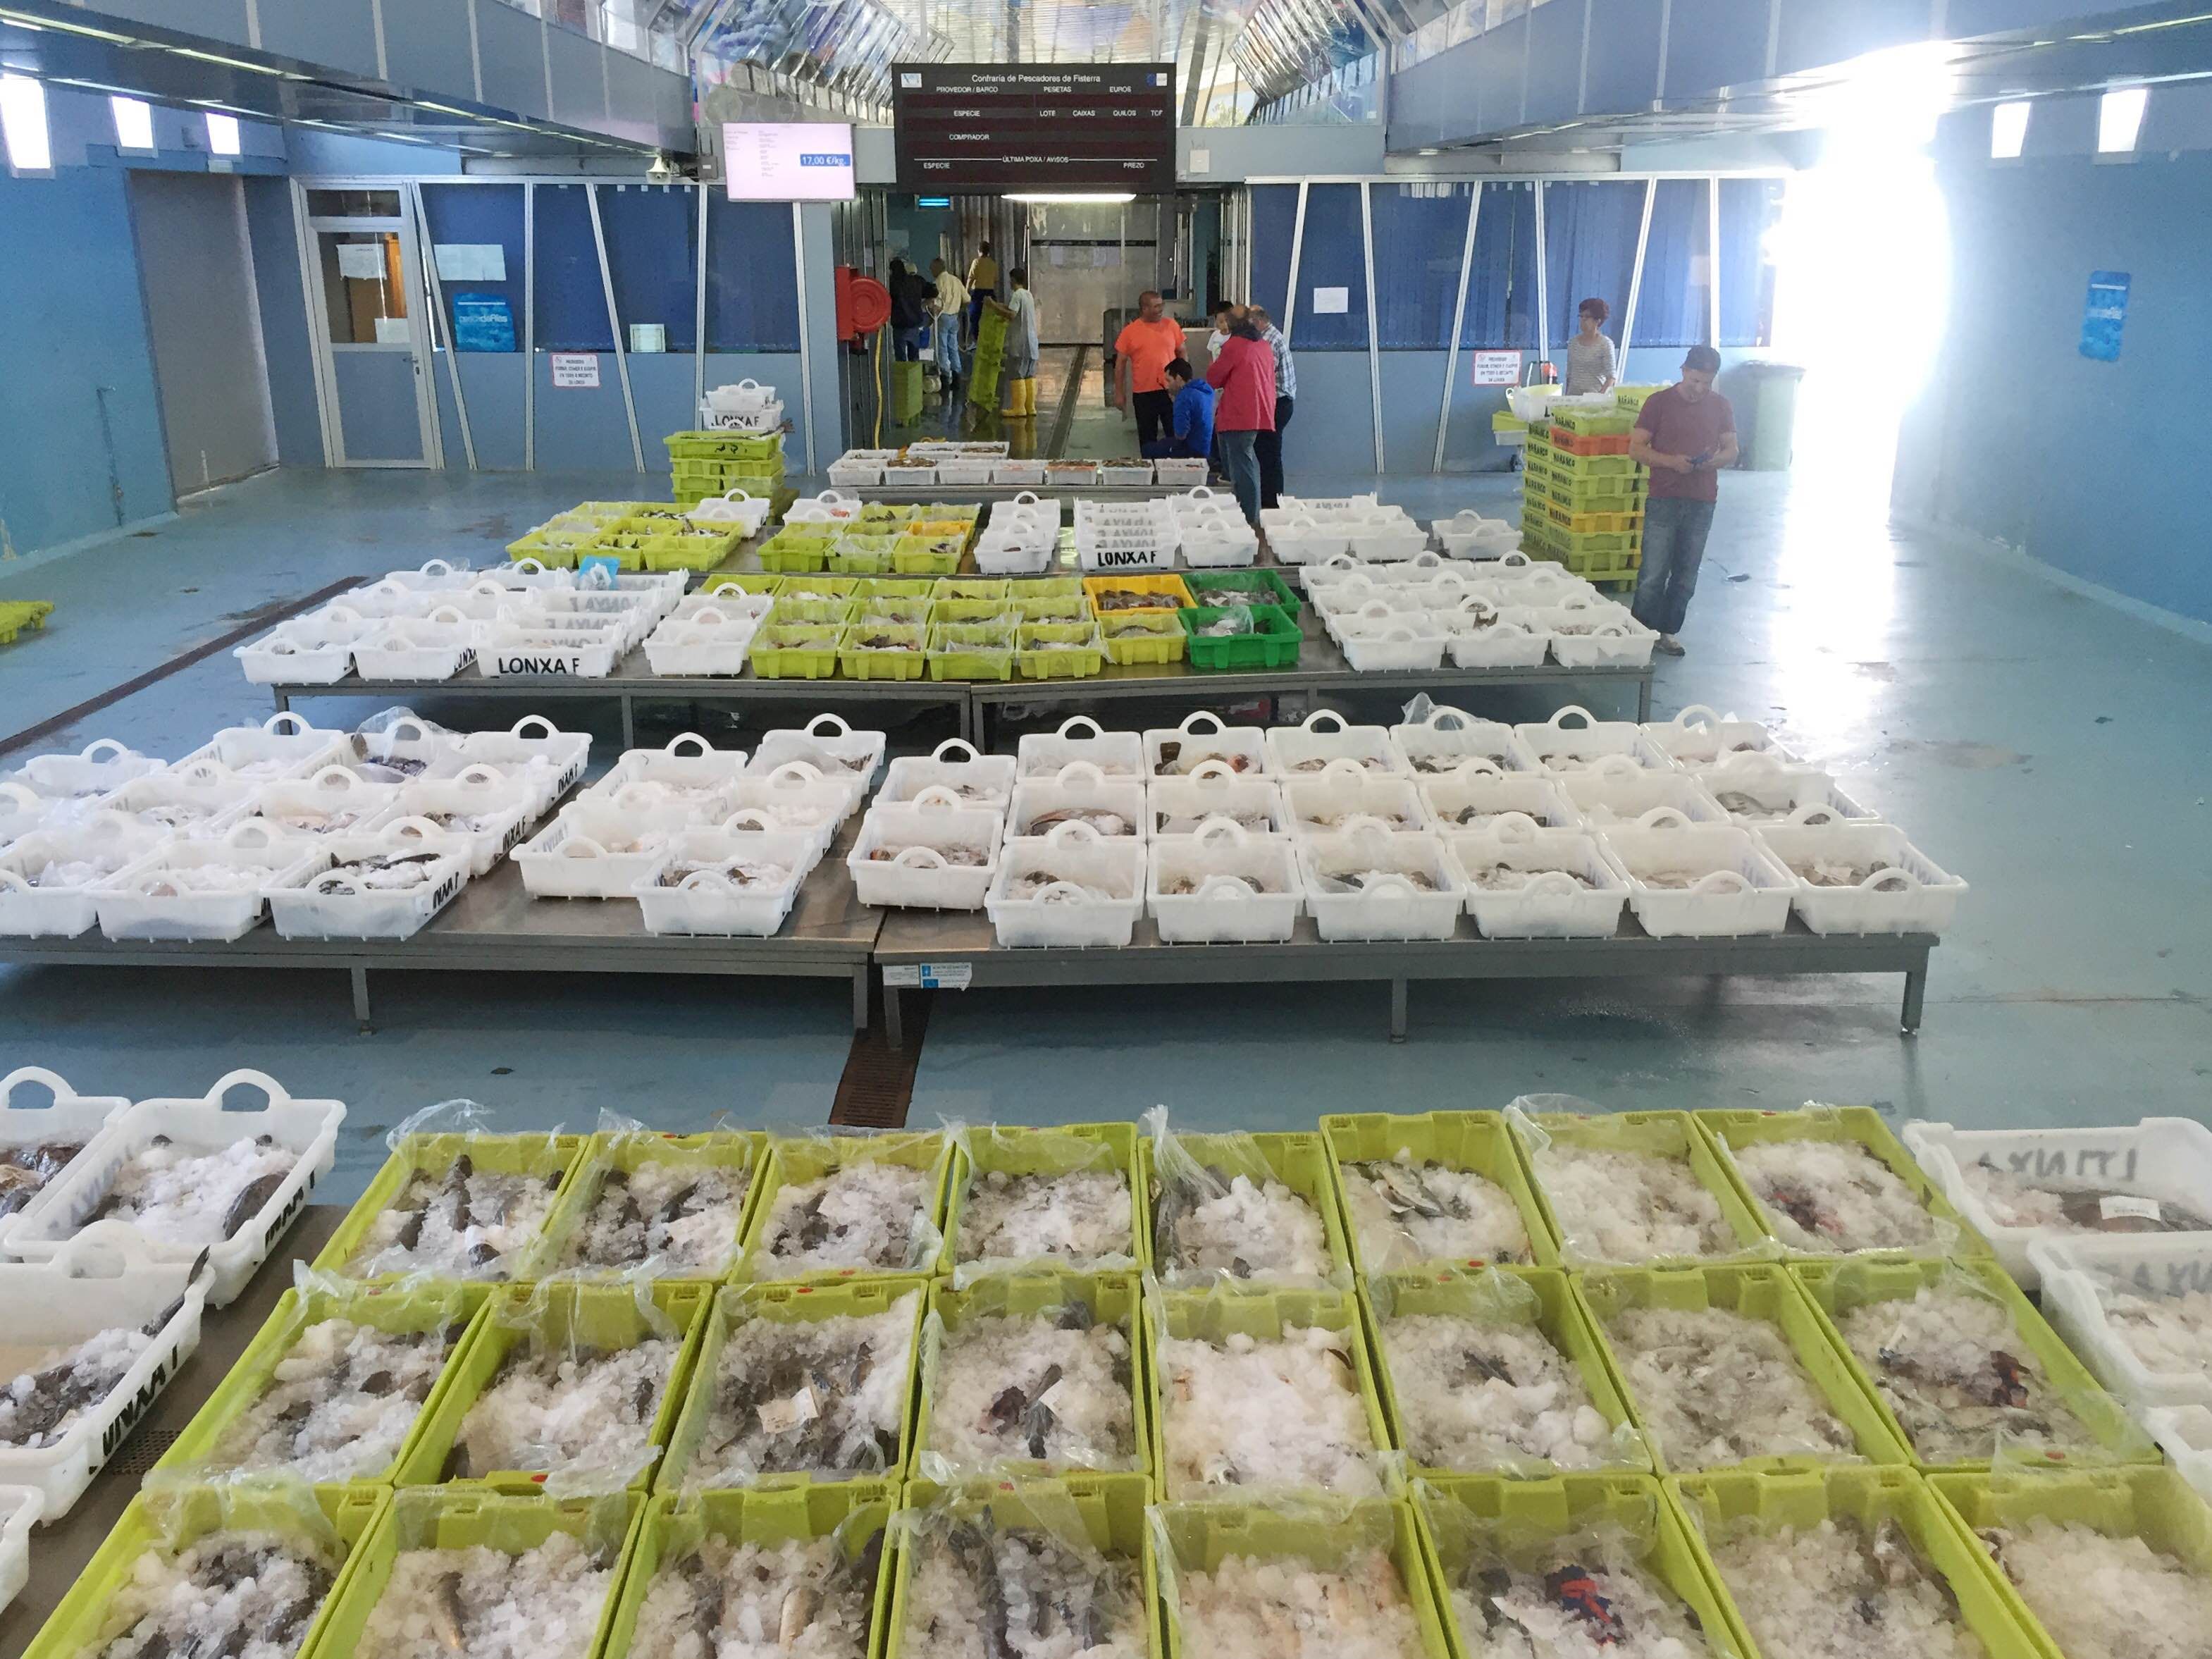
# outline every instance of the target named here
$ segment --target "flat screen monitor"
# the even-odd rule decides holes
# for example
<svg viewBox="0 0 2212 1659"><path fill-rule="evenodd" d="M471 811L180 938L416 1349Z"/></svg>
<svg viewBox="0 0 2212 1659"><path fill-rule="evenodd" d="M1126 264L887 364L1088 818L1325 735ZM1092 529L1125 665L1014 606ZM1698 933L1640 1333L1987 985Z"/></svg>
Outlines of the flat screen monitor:
<svg viewBox="0 0 2212 1659"><path fill-rule="evenodd" d="M1162 192L1174 189L1176 152L1175 73L1171 64L906 64L893 65L893 118L898 186L923 193L1099 191Z"/></svg>
<svg viewBox="0 0 2212 1659"><path fill-rule="evenodd" d="M723 128L724 168L729 199L755 201L851 200L855 195L853 129L848 123L725 123Z"/></svg>

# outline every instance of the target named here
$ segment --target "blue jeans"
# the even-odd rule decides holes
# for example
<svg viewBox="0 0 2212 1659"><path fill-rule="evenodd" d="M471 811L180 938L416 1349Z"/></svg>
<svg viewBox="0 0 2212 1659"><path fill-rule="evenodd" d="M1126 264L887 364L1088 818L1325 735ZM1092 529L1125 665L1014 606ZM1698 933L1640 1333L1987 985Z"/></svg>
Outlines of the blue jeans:
<svg viewBox="0 0 2212 1659"><path fill-rule="evenodd" d="M1255 443L1258 434L1253 430L1217 430L1216 441L1238 503L1249 523L1257 529L1260 523L1261 477Z"/></svg>
<svg viewBox="0 0 2212 1659"><path fill-rule="evenodd" d="M1638 621L1663 635L1680 633L1696 583L1715 509L1715 502L1655 495L1647 501L1638 581L1631 608Z"/></svg>
<svg viewBox="0 0 2212 1659"><path fill-rule="evenodd" d="M925 330L918 327L902 327L894 330L895 360L900 362L915 362L921 359Z"/></svg>

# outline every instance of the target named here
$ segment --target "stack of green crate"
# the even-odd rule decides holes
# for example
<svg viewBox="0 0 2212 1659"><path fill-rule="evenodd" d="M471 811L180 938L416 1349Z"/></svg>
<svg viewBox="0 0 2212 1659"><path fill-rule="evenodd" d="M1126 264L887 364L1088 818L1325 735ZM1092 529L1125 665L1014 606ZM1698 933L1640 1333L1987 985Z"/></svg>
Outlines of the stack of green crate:
<svg viewBox="0 0 2212 1659"><path fill-rule="evenodd" d="M28 600L0 602L0 644L12 643L23 628L43 629L46 618L54 608L51 602Z"/></svg>
<svg viewBox="0 0 2212 1659"><path fill-rule="evenodd" d="M1644 513L1648 495L1649 470L1628 458L1625 449L1634 415L1626 411L1560 410L1550 420L1532 424L1524 459L1522 547L1533 556L1557 562L1593 583L1633 585L1640 565Z"/></svg>
<svg viewBox="0 0 2212 1659"><path fill-rule="evenodd" d="M783 434L780 432L756 434L716 430L689 430L669 434L664 441L670 454L673 479L673 497L678 506L689 507L710 496L721 496L739 487L756 495L773 495L783 484L784 471Z"/></svg>

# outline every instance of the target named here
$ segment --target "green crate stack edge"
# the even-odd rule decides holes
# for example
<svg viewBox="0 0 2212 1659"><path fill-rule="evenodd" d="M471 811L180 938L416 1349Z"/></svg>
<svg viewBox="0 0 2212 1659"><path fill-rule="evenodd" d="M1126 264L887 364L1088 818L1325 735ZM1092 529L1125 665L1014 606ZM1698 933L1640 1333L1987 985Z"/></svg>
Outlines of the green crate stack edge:
<svg viewBox="0 0 2212 1659"><path fill-rule="evenodd" d="M1692 1523L1686 1492L1705 1497L1716 1489L1757 1494L1753 1509L1802 1501L1807 1482L1833 1484L1845 1475L1875 1480L1885 1489L1934 1495L1956 1487L1937 1507L1971 1545L1972 1533L1957 1504L1988 1476L1966 1469L1879 1463L1750 1471L1737 1468L1679 1474L1628 1471L1593 1474L1563 1474L1532 1480L1507 1474L1437 1473L1426 1477L1449 1492L1480 1495L1478 1506L1520 1511L1540 1508L1578 1483L1598 1482L1656 1496L1669 1520L1683 1522L1709 1588L1733 1613L1723 1585ZM1443 1143L1480 1130L1497 1151L1487 1172L1512 1194L1527 1223L1537 1268L1564 1279L1570 1306L1599 1336L1598 1351L1613 1391L1633 1409L1633 1399L1584 1294L1585 1269L1559 1267L1559 1239L1548 1212L1536 1196L1539 1190L1527 1152L1497 1112L1440 1112L1407 1115L1373 1114L1324 1118L1318 1133L1271 1137L1285 1142L1319 1143L1325 1150L1328 1187L1310 1195L1327 1200L1323 1216L1334 1249L1348 1266L1357 1260L1356 1231L1344 1184L1343 1166L1358 1155L1353 1133L1360 1125L1384 1143L1402 1142L1419 1157L1436 1155L1465 1167L1480 1167ZM774 1477L751 1486L711 1493L714 1499L732 1504L741 1492L789 1516L795 1506L880 1502L893 1510L933 1496L938 1489L912 1476L915 1437L923 1425L919 1339L903 1420L904 1451L898 1467L873 1480L817 1483L802 1477ZM1430 1525L1400 1488L1375 1504L1391 1510L1400 1539L1417 1542L1419 1550L1401 1559L1416 1563L1420 1582L1407 1586L1424 1614L1423 1632L1438 1631L1437 1659L1462 1653L1450 1615L1443 1571ZM2146 1465L2116 1469L2081 1468L2065 1473L2061 1479L2113 1484L2157 1482L2158 1524L2203 1542L2190 1548L2191 1558L2212 1567L2212 1514L2172 1472ZM643 1581L631 1585L623 1577L644 1540L666 1521L677 1495L674 1486L662 1490L657 1469L650 1480L629 1493L629 1511L623 1569L614 1584L591 1659L620 1659L620 1650L607 1645L625 1610L633 1621ZM713 1296L732 1296L745 1285L744 1263L769 1207L778 1140L750 1133L726 1138L749 1145L754 1173L741 1218L739 1264L718 1280L660 1281L664 1293L681 1288ZM1725 1152L1724 1134L1759 1119L1770 1133L1795 1131L1809 1114L1714 1112L1693 1114L1641 1114L1644 1119L1667 1117L1682 1121L1698 1144L1711 1153L1733 1198L1757 1215L1759 1206ZM479 1332L487 1328L500 1297L523 1292L534 1280L433 1287L459 1292L472 1304L465 1336L452 1350L395 1469L404 1465L441 1406L451 1409L450 1385ZM1391 1392L1377 1321L1363 1279L1352 1302L1365 1371L1375 1380L1369 1396L1392 1449L1402 1449L1404 1437ZM766 1283L802 1295L834 1285L870 1284L922 1292L925 1314L951 1268L957 1243L948 1229L943 1249L928 1265L910 1273L886 1278L860 1273ZM268 1344L289 1310L282 1306L222 1383L218 1384L178 1443L180 1449L206 1434L203 1419L237 1408L252 1397L238 1392L257 1364L274 1363ZM388 1479L318 1487L318 1499L333 1514L344 1508L354 1517L352 1535L366 1540L392 1525L390 1507L371 1510L401 1483ZM563 1170L562 1192L545 1225L550 1243L562 1221L589 1201L576 1176L596 1167L606 1149L601 1137L567 1137L550 1155ZM1129 1136L1127 1168L1141 1267L1147 1267L1152 1192L1149 1141L1135 1136L1133 1125L1080 1126L1094 1133L1118 1131ZM1870 1109L1848 1109L1849 1117L1821 1115L1822 1131L1860 1139L1901 1172L1917 1177L1917 1167ZM574 1509L574 1501L532 1497L477 1482L443 1482L430 1487L459 1509L488 1505L501 1514L520 1513L514 1505ZM87 1607L74 1591L28 1650L29 1659L65 1659L79 1644ZM128 1563L115 1557L118 1547L139 1547L144 1525L143 1497L135 1501L81 1583L104 1598L112 1571ZM397 1152L334 1236L333 1243L360 1237L359 1228L381 1211L414 1165ZM343 1604L356 1613L358 1595L349 1577L362 1552L356 1551L333 1590L316 1636L303 1650L303 1659L337 1659L351 1644L325 1639ZM696 1398L712 1374L699 1363L711 1307L702 1308L672 1377L672 1393ZM1158 1379L1144 1320L1134 1321L1133 1369L1150 1411L1152 1435L1162 1434ZM933 1216L941 1227L951 1217L964 1190L957 1158L948 1146L934 1159ZM2014 1596L2005 1603L2006 1614L2021 1625L2030 1639L2016 1648L1999 1646L2026 1659L2061 1659ZM1040 1476L1045 1484L1140 1482L1149 1500L1162 1499L1161 1469L1156 1466L1135 1474ZM1792 1258L1783 1265L1791 1284L1803 1293L1802 1263L1834 1262L1838 1258ZM895 1571L887 1555L877 1603L879 1612L889 1609ZM473 1137L471 1151L483 1161L488 1139L547 1144L548 1137ZM1901 1267L1925 1259L1899 1251L1881 1258ZM1838 1357L1856 1371L1856 1364L1824 1321ZM892 1632L879 1627L872 1650L884 1655ZM1155 1637L1165 1640L1169 1622L1164 1607L1158 1608ZM1960 1241L1966 1252L1986 1249L1978 1237L1966 1233ZM1731 1617L1730 1633L1744 1641L1747 1656L1754 1651ZM2016 1307L2021 1317L2042 1322L2022 1299ZM1234 1505L1214 1505L1221 1516L1238 1514ZM1926 1199L1933 1195L1921 1177L1915 1185ZM662 1415L671 1423L682 1414L679 1407ZM724 1137L688 1137L693 1146ZM1867 1382L1868 1405L1880 1407ZM904 1139L936 1142L936 1136L910 1136ZM423 1290L418 1282L406 1288L419 1296ZM543 1251L530 1259L542 1263Z"/></svg>
<svg viewBox="0 0 2212 1659"><path fill-rule="evenodd" d="M1532 556L1557 563L1597 586L1633 587L1641 564L1643 511L1648 500L1649 469L1627 460L1626 455L1581 456L1553 444L1552 420L1531 422L1523 453L1522 547ZM1632 525L1609 519L1604 529L1578 530L1559 522L1551 507L1574 514L1623 514L1634 515ZM1619 398L1620 411L1632 419L1642 398Z"/></svg>
<svg viewBox="0 0 2212 1659"><path fill-rule="evenodd" d="M673 501L685 509L708 497L724 495L735 488L744 488L750 494L771 495L782 486L785 474L784 434L780 431L764 434L690 430L669 434L664 441L671 458Z"/></svg>

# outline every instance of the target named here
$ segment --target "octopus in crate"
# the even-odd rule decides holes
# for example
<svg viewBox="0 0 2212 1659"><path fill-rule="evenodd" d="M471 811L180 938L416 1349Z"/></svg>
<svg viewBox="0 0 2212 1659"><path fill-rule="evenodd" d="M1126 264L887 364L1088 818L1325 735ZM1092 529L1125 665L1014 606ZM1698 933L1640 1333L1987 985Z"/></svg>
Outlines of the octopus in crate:
<svg viewBox="0 0 2212 1659"><path fill-rule="evenodd" d="M1859 862L1840 858L1810 856L1787 860L1789 869L1801 879L1817 888L1850 889L1862 887L1881 872L1894 870L1892 862L1882 860ZM1883 893L1906 891L1910 883L1901 875L1892 873L1875 884L1869 890Z"/></svg>
<svg viewBox="0 0 2212 1659"><path fill-rule="evenodd" d="M1372 1455L1376 1451L1352 1346L1359 1334L1311 1326L1286 1328L1274 1339L1234 1333L1216 1340L1167 1337L1158 1342L1155 1355L1165 1459L1161 1489L1170 1498L1225 1495L1222 1489L1305 1486L1353 1498L1379 1496L1382 1491Z"/></svg>
<svg viewBox="0 0 2212 1659"><path fill-rule="evenodd" d="M1478 1173L1431 1162L1415 1163L1409 1153L1395 1159L1359 1160L1341 1166L1348 1208L1363 1266L1370 1273L1398 1269L1439 1260L1525 1264L1533 1260L1530 1242L1517 1205L1506 1189Z"/></svg>
<svg viewBox="0 0 2212 1659"><path fill-rule="evenodd" d="M1437 893L1443 890L1434 876L1422 870L1364 869L1316 872L1317 890L1328 895L1351 895L1364 892L1380 884L1407 883L1418 893Z"/></svg>
<svg viewBox="0 0 2212 1659"><path fill-rule="evenodd" d="M1264 810L1251 811L1205 811L1181 817L1164 811L1154 812L1154 834L1161 836L1193 834L1207 818L1216 817L1225 817L1250 834L1267 834L1271 832L1273 815Z"/></svg>
<svg viewBox="0 0 2212 1659"><path fill-rule="evenodd" d="M1896 1172L1857 1141L1790 1140L1748 1144L1731 1150L1735 1164L1764 1208L1776 1236L1791 1249L1816 1253L1927 1249L1937 1242L1936 1219Z"/></svg>
<svg viewBox="0 0 2212 1659"><path fill-rule="evenodd" d="M761 1279L786 1278L826 1269L910 1270L921 1267L937 1243L931 1222L936 1171L879 1160L858 1160L838 1166L815 1180L787 1182L773 1196L753 1271Z"/></svg>
<svg viewBox="0 0 2212 1659"><path fill-rule="evenodd" d="M1076 1170L1061 1173L1018 1175L998 1170L975 1175L958 1219L957 1261L963 1265L983 1261L1044 1262L1070 1269L1090 1269L1109 1261L1131 1262L1134 1249L1127 1178L1117 1170Z"/></svg>
<svg viewBox="0 0 2212 1659"><path fill-rule="evenodd" d="M710 874L720 877L734 887L743 890L776 891L789 884L794 875L792 866L766 860L739 857L722 860L676 860L663 869L657 878L659 887L680 888L693 875Z"/></svg>
<svg viewBox="0 0 2212 1659"><path fill-rule="evenodd" d="M357 1659L583 1659L592 1650L604 1606L617 1586L617 1551L585 1543L565 1531L553 1531L540 1544L510 1553L488 1546L401 1550L393 1559L388 1578L353 1650Z"/></svg>
<svg viewBox="0 0 2212 1659"><path fill-rule="evenodd" d="M2143 1233L2212 1231L2212 1216L2194 1204L2168 1197L2153 1198L2112 1188L2030 1179L2019 1171L2004 1170L1984 1160L1966 1165L1960 1172L1968 1190L1984 1204L1996 1225L2063 1231Z"/></svg>
<svg viewBox="0 0 2212 1659"><path fill-rule="evenodd" d="M1024 1460L1067 1469L1129 1469L1135 1466L1136 1443L1133 1395L1134 1346L1122 1325L1097 1320L1088 1304L1075 1300L1029 1316L975 1316L945 1331L938 1358L926 1455L939 1456L956 1469L978 1471Z"/></svg>
<svg viewBox="0 0 2212 1659"><path fill-rule="evenodd" d="M651 1262L662 1276L690 1279L720 1278L736 1255L738 1228L750 1176L746 1169L672 1158L656 1158L641 1161L635 1170L607 1169L589 1212L569 1233L560 1256L559 1272L627 1270Z"/></svg>
<svg viewBox="0 0 2212 1659"><path fill-rule="evenodd" d="M1446 775L1453 773L1470 760L1486 761L1503 771L1514 769L1514 762L1502 745L1475 745L1459 750L1428 751L1411 757L1413 769L1415 772L1428 775Z"/></svg>
<svg viewBox="0 0 2212 1659"><path fill-rule="evenodd" d="M480 1478L501 1471L551 1472L584 1468L630 1471L653 1461L653 1427L683 1342L679 1336L650 1336L629 1346L606 1347L542 1340L535 1332L519 1336L462 1420L442 1474L447 1480Z"/></svg>
<svg viewBox="0 0 2212 1659"><path fill-rule="evenodd" d="M1576 1366L1536 1326L1487 1322L1449 1314L1401 1314L1382 1322L1378 1328L1383 1356L1389 1370L1407 1450L1416 1462L1431 1468L1469 1472L1521 1470L1534 1463L1562 1469L1592 1469L1619 1459L1612 1449L1613 1427L1597 1409Z"/></svg>
<svg viewBox="0 0 2212 1659"><path fill-rule="evenodd" d="M1171 739L1162 742L1152 775L1158 776L1186 775L1209 761L1219 761L1233 773L1241 775L1254 769L1256 763L1250 755L1242 752L1228 752L1198 745L1187 746L1178 740Z"/></svg>
<svg viewBox="0 0 2212 1659"><path fill-rule="evenodd" d="M1097 589L1092 595L1093 609L1103 613L1141 610L1158 610L1162 608L1162 600L1170 596L1147 590L1106 586Z"/></svg>
<svg viewBox="0 0 2212 1659"><path fill-rule="evenodd" d="M1963 1621L1958 1599L1895 1520L1883 1519L1869 1528L1845 1516L1769 1534L1742 1531L1714 1545L1711 1557L1765 1659L1984 1659L1984 1648Z"/></svg>
<svg viewBox="0 0 2212 1659"><path fill-rule="evenodd" d="M1100 619L1100 631L1103 638L1112 640L1152 636L1171 637L1170 630L1137 616L1126 614L1121 617L1104 617ZM1124 769L1101 768L1110 772Z"/></svg>
<svg viewBox="0 0 2212 1659"><path fill-rule="evenodd" d="M1633 1263L1674 1256L1716 1257L1734 1254L1738 1246L1717 1197L1700 1182L1686 1158L1655 1152L1574 1145L1553 1139L1534 1152L1534 1175L1553 1204L1569 1254L1586 1259Z"/></svg>
<svg viewBox="0 0 2212 1659"><path fill-rule="evenodd" d="M1042 836L1060 823L1072 822L1085 823L1103 837L1122 837L1136 835L1138 825L1123 812L1103 807L1072 806L1043 811L1030 817L1017 833L1032 836Z"/></svg>
<svg viewBox="0 0 2212 1659"><path fill-rule="evenodd" d="M871 1649L872 1603L881 1560L884 1534L879 1528L857 1553L848 1554L835 1537L740 1543L711 1532L673 1559L662 1559L643 1597L631 1646L633 1652L675 1659L768 1659L782 1653L801 1659L866 1659Z"/></svg>
<svg viewBox="0 0 2212 1659"><path fill-rule="evenodd" d="M515 1256L536 1241L556 1198L565 1171L557 1168L549 1171L481 1170L465 1152L441 1169L417 1168L390 1207L374 1218L344 1271L361 1277L422 1272L474 1279L509 1278Z"/></svg>
<svg viewBox="0 0 2212 1659"><path fill-rule="evenodd" d="M1391 831L1413 831L1421 828L1416 817L1408 812L1365 805L1356 805L1340 809L1309 809L1298 814L1301 826L1312 830L1336 831L1357 818L1373 818Z"/></svg>
<svg viewBox="0 0 2212 1659"><path fill-rule="evenodd" d="M313 1483L375 1480L398 1457L447 1359L459 1341L463 1323L421 1330L392 1331L335 1316L307 1326L274 1368L260 1394L223 1431L204 1461L210 1469L246 1474L288 1473Z"/></svg>
<svg viewBox="0 0 2212 1659"><path fill-rule="evenodd" d="M83 1142L47 1140L0 1147L0 1218L21 1211L83 1148Z"/></svg>
<svg viewBox="0 0 2212 1659"><path fill-rule="evenodd" d="M1281 896L1289 890L1282 883L1267 877L1234 872L1219 872L1208 874L1180 874L1168 878L1162 884L1161 891L1164 896L1183 896L1197 895L1212 874L1218 874L1241 885L1255 896Z"/></svg>
<svg viewBox="0 0 2212 1659"><path fill-rule="evenodd" d="M149 1238L163 1243L185 1246L217 1244L235 1236L267 1205L295 1170L299 1156L266 1133L210 1152L197 1152L176 1143L166 1134L156 1134L118 1170L100 1202L82 1224L111 1218L125 1221Z"/></svg>
<svg viewBox="0 0 2212 1659"><path fill-rule="evenodd" d="M1778 1323L1723 1308L1685 1309L1641 1307L1624 1310L1607 1328L1626 1390L1638 1403L1641 1419L1672 1470L1713 1468L1767 1456L1856 1460L1856 1441L1849 1427L1835 1415Z"/></svg>
<svg viewBox="0 0 2212 1659"><path fill-rule="evenodd" d="M1116 902L1116 895L1104 887L1060 875L1048 867L1041 867L1016 874L1008 884L1007 896L1013 899L1052 903L1081 902L1106 903Z"/></svg>
<svg viewBox="0 0 2212 1659"><path fill-rule="evenodd" d="M1697 1613L1632 1553L1625 1539L1600 1536L1559 1540L1528 1565L1513 1565L1492 1557L1476 1557L1450 1577L1449 1606L1473 1659L1705 1659L1713 1652Z"/></svg>
<svg viewBox="0 0 2212 1659"><path fill-rule="evenodd" d="M986 866L990 862L987 849L971 845L932 843L929 849L940 855L945 865L954 867L979 868ZM887 845L880 845L869 850L868 860L874 862L896 863L903 848Z"/></svg>
<svg viewBox="0 0 2212 1659"><path fill-rule="evenodd" d="M1364 755L1312 757L1291 763L1288 769L1296 773L1306 775L1319 775L1335 760L1350 759L1367 772L1382 774L1391 771L1392 763L1387 756Z"/></svg>
<svg viewBox="0 0 2212 1659"><path fill-rule="evenodd" d="M1530 885L1539 876L1556 874L1566 877L1583 890L1595 890L1599 884L1583 871L1562 867L1553 867L1542 870L1528 870L1500 861L1470 870L1469 879L1477 888L1492 892L1520 892Z"/></svg>
<svg viewBox="0 0 2212 1659"><path fill-rule="evenodd" d="M336 863L309 883L309 890L320 895L363 890L381 892L405 891L430 884L443 855L424 853L370 855Z"/></svg>
<svg viewBox="0 0 2212 1659"><path fill-rule="evenodd" d="M2060 1650L2070 1659L2204 1659L2212 1653L2212 1577L2204 1567L2155 1547L2140 1535L2106 1534L2081 1522L2037 1516L2014 1527L1980 1528L1981 1541Z"/></svg>
<svg viewBox="0 0 2212 1659"><path fill-rule="evenodd" d="M1302 1558L1228 1554L1210 1571L1178 1571L1176 1600L1183 1651L1228 1659L1421 1659L1426 1650L1412 1601L1395 1562L1379 1548L1354 1548L1328 1565Z"/></svg>
<svg viewBox="0 0 2212 1659"><path fill-rule="evenodd" d="M1107 1555L1087 1543L1071 1542L1040 1526L1000 1523L986 1508L919 1533L908 1546L915 1559L899 1644L907 1659L1143 1659L1150 1649L1147 1607L1136 1559Z"/></svg>
<svg viewBox="0 0 2212 1659"><path fill-rule="evenodd" d="M1327 1284L1334 1266L1322 1215L1307 1198L1270 1175L1255 1182L1250 1176L1208 1167L1202 1177L1160 1176L1152 1219L1155 1260L1165 1284L1183 1286L1211 1285L1224 1278L1316 1285Z"/></svg>
<svg viewBox="0 0 2212 1659"><path fill-rule="evenodd" d="M911 638L884 633L866 633L851 641L852 648L868 652L921 653L924 648L922 643Z"/></svg>
<svg viewBox="0 0 2212 1659"><path fill-rule="evenodd" d="M220 1530L206 1533L174 1553L151 1547L141 1554L102 1612L100 1637L87 1659L167 1659L177 1655L221 1654L236 1659L289 1659L299 1651L336 1580L340 1563L306 1540L264 1531Z"/></svg>

